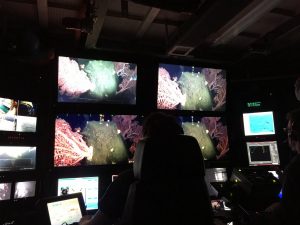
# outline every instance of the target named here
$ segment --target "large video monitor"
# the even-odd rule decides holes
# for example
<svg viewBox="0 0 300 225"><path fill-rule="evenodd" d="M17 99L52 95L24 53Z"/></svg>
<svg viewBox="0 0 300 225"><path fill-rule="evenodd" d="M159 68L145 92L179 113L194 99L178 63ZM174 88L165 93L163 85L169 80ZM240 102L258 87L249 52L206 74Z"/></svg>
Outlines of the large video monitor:
<svg viewBox="0 0 300 225"><path fill-rule="evenodd" d="M280 163L278 150L277 143L276 141L266 141L262 142L248 142L246 143L247 147L248 158L249 162L249 166L260 166L275 165L279 165Z"/></svg>
<svg viewBox="0 0 300 225"><path fill-rule="evenodd" d="M226 103L226 91L227 87L226 78L226 71L221 69L205 68L200 67L169 64L159 64L158 75L158 82L157 105L158 109L178 110L221 111L225 111Z"/></svg>
<svg viewBox="0 0 300 225"><path fill-rule="evenodd" d="M0 201L6 200L10 200L11 198L11 190L12 184L10 183L0 183Z"/></svg>
<svg viewBox="0 0 300 225"><path fill-rule="evenodd" d="M63 56L58 56L58 102L98 103L127 104L136 105L136 97L137 65L132 63L89 59L67 57Z"/></svg>
<svg viewBox="0 0 300 225"><path fill-rule="evenodd" d="M34 103L27 101L13 99L7 98L0 98L0 131L4 131L27 132L36 132L37 117L36 110L36 106Z"/></svg>
<svg viewBox="0 0 300 225"><path fill-rule="evenodd" d="M202 151L202 154L205 160L219 160L226 159L228 154L229 148L227 128L226 122L224 117L212 117L190 116L181 116L177 118L180 120L182 127L184 131L184 134L192 136L196 138Z"/></svg>
<svg viewBox="0 0 300 225"><path fill-rule="evenodd" d="M21 182L16 182L15 185L14 199L26 198L31 197L35 197L36 187L36 181L23 181Z"/></svg>
<svg viewBox="0 0 300 225"><path fill-rule="evenodd" d="M76 177L74 178L62 178L58 179L58 189L57 187L58 196L63 195L71 194L81 192L83 196L83 197L86 207L87 210L91 210L98 209L98 201L99 185L99 181L98 177Z"/></svg>
<svg viewBox="0 0 300 225"><path fill-rule="evenodd" d="M55 123L54 165L56 167L80 166L89 165L95 165L118 164L128 163L132 159L137 143L142 136L142 123L143 117L135 115L115 115L93 114L61 114L57 116Z"/></svg>
<svg viewBox="0 0 300 225"><path fill-rule="evenodd" d="M35 169L36 165L36 147L34 146L0 146L0 172L3 171L11 171L30 170Z"/></svg>
<svg viewBox="0 0 300 225"><path fill-rule="evenodd" d="M267 111L265 112L264 112L243 113L243 120L244 130L245 136L267 135L273 135L275 134L275 130L273 112L271 111Z"/></svg>

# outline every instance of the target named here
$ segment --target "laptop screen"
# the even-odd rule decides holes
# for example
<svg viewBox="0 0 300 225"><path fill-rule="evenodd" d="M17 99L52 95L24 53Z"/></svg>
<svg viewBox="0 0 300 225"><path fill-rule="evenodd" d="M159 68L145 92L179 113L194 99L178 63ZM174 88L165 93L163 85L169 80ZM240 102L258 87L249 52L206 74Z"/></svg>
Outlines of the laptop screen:
<svg viewBox="0 0 300 225"><path fill-rule="evenodd" d="M57 196L41 199L40 206L40 207L45 214L46 223L48 225L59 225L70 224L78 222L82 217L82 216L86 215L86 211L82 195L82 193L76 193L74 194L65 195L61 196Z"/></svg>
<svg viewBox="0 0 300 225"><path fill-rule="evenodd" d="M55 225L70 224L75 222L79 222L82 216L82 213L80 207L79 202L77 198L70 198L72 199L68 199L55 202L47 203L48 212L51 224L51 225Z"/></svg>

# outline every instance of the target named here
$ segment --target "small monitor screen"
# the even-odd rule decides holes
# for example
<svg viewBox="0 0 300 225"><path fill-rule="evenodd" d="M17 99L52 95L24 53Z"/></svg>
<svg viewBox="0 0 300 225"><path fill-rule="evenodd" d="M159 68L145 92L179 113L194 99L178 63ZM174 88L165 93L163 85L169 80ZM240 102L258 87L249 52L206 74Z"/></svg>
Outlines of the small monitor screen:
<svg viewBox="0 0 300 225"><path fill-rule="evenodd" d="M58 59L58 102L98 103L127 104L136 104L136 97L137 65L132 63L87 59L66 57L60 56Z"/></svg>
<svg viewBox="0 0 300 225"><path fill-rule="evenodd" d="M225 118L219 117L210 117L188 116L180 116L179 119L182 125L183 131L184 129L184 134L192 136L196 138L202 151L202 154L205 160L221 160L226 159L229 149L227 127Z"/></svg>
<svg viewBox="0 0 300 225"><path fill-rule="evenodd" d="M67 199L59 201L51 202L47 203L48 215L49 215L50 223L51 225L55 225L72 224L78 222L79 222L83 215L82 214L78 198L69 198L71 199Z"/></svg>
<svg viewBox="0 0 300 225"><path fill-rule="evenodd" d="M98 177L79 177L75 178L62 178L58 179L58 196L63 195L76 193L81 192L83 196L83 197L86 207L87 210L91 210L98 209L98 197L99 189L98 191L99 184Z"/></svg>
<svg viewBox="0 0 300 225"><path fill-rule="evenodd" d="M36 185L36 181L25 181L21 182L16 182L15 185L14 199L25 198L30 197L34 197L35 195Z"/></svg>
<svg viewBox="0 0 300 225"><path fill-rule="evenodd" d="M244 130L245 136L265 135L274 135L275 133L274 120L273 116L273 112L269 111L270 112L263 112L247 113L243 113L243 118Z"/></svg>
<svg viewBox="0 0 300 225"><path fill-rule="evenodd" d="M5 200L10 200L11 196L11 188L12 184L10 183L0 183L0 201Z"/></svg>
<svg viewBox="0 0 300 225"><path fill-rule="evenodd" d="M182 110L216 111L224 111L226 106L226 71L221 69L205 68L190 66L167 64L159 64L158 75L158 82L157 105L157 109Z"/></svg>
<svg viewBox="0 0 300 225"><path fill-rule="evenodd" d="M205 177L208 181L209 182L226 182L228 180L227 175L226 168L207 168L205 172Z"/></svg>
<svg viewBox="0 0 300 225"><path fill-rule="evenodd" d="M54 166L58 167L92 165L121 164L130 162L135 151L136 145L142 136L142 123L143 117L135 115L115 115L93 114L62 114L57 116L55 124L55 137L54 160Z"/></svg>
<svg viewBox="0 0 300 225"><path fill-rule="evenodd" d="M28 132L36 132L37 115L36 114L36 105L33 103L28 101L24 101L13 99L4 98L0 98L0 131L5 131Z"/></svg>
<svg viewBox="0 0 300 225"><path fill-rule="evenodd" d="M36 147L34 146L0 146L0 171L13 171L26 170L30 170L35 169L36 165Z"/></svg>
<svg viewBox="0 0 300 225"><path fill-rule="evenodd" d="M246 143L247 147L248 157L250 166L254 166L275 165L279 165L279 155L276 141L267 141L265 142L248 142Z"/></svg>

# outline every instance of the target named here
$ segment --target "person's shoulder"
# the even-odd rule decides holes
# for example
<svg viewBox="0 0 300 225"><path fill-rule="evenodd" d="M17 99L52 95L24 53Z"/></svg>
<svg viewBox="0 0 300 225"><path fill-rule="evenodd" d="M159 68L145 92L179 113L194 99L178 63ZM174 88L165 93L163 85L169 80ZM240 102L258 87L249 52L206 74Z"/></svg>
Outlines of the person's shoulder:
<svg viewBox="0 0 300 225"><path fill-rule="evenodd" d="M119 182L120 181L126 180L130 181L134 180L134 176L133 169L128 169L124 171L123 171L120 173L115 181Z"/></svg>
<svg viewBox="0 0 300 225"><path fill-rule="evenodd" d="M288 176L298 174L300 175L300 155L296 155L290 162L287 166L285 170L285 171L287 175Z"/></svg>

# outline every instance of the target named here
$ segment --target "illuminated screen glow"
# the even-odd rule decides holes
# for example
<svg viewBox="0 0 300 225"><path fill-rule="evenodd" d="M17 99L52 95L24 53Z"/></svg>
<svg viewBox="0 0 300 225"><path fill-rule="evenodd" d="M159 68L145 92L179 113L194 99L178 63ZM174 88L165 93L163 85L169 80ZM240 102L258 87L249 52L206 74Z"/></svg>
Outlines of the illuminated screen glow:
<svg viewBox="0 0 300 225"><path fill-rule="evenodd" d="M37 181L25 181L21 182L16 182L15 185L14 199L25 198L29 197L33 197L35 196L36 182Z"/></svg>
<svg viewBox="0 0 300 225"><path fill-rule="evenodd" d="M167 64L159 64L158 75L158 82L157 105L157 109L182 110L216 111L225 111L226 103L226 71L221 69L205 68L190 66Z"/></svg>
<svg viewBox="0 0 300 225"><path fill-rule="evenodd" d="M0 146L0 171L13 171L26 170L30 170L35 169L36 165L36 147L32 146Z"/></svg>
<svg viewBox="0 0 300 225"><path fill-rule="evenodd" d="M250 166L254 166L275 165L279 165L280 163L279 159L279 155L276 141L267 141L263 142L246 142L248 155L249 164Z"/></svg>
<svg viewBox="0 0 300 225"><path fill-rule="evenodd" d="M209 182L226 182L228 180L226 168L207 168L205 171L205 177L208 181Z"/></svg>
<svg viewBox="0 0 300 225"><path fill-rule="evenodd" d="M74 224L72 223L78 222L82 217L83 216L81 211L80 204L78 200L78 198L73 198L69 199L47 203L48 213L50 220L51 225Z"/></svg>
<svg viewBox="0 0 300 225"><path fill-rule="evenodd" d="M99 60L66 57L60 56L58 59L58 102L98 103L127 104L136 105L136 92L137 70L137 65L132 63L124 62L118 62Z"/></svg>
<svg viewBox="0 0 300 225"><path fill-rule="evenodd" d="M243 113L243 120L244 130L245 136L266 135L271 135L275 134L274 120L273 116L273 112L269 111L270 112L263 112L247 113Z"/></svg>
<svg viewBox="0 0 300 225"><path fill-rule="evenodd" d="M4 131L27 132L36 132L37 117L36 112L36 105L32 102L13 99L5 98L0 98L0 131Z"/></svg>
<svg viewBox="0 0 300 225"><path fill-rule="evenodd" d="M11 188L12 184L10 183L0 183L0 201L5 200L10 200L11 196Z"/></svg>
<svg viewBox="0 0 300 225"><path fill-rule="evenodd" d="M205 160L220 160L225 159L229 150L228 138L227 127L226 123L225 118L219 117L211 117L189 116L180 116L178 118L181 124L184 131L184 134L189 135L195 137L198 142L202 152L202 154Z"/></svg>
<svg viewBox="0 0 300 225"><path fill-rule="evenodd" d="M54 158L54 166L59 167L91 165L96 165L117 164L128 163L132 159L137 143L142 138L142 125L143 117L135 115L115 115L93 114L61 114L57 116L55 124L55 135Z"/></svg>
<svg viewBox="0 0 300 225"><path fill-rule="evenodd" d="M89 210L98 209L98 192L99 192L98 188L99 184L98 177L78 177L74 178L62 178L58 179L58 196L63 195L76 193L81 192L86 206L86 209Z"/></svg>

